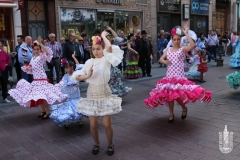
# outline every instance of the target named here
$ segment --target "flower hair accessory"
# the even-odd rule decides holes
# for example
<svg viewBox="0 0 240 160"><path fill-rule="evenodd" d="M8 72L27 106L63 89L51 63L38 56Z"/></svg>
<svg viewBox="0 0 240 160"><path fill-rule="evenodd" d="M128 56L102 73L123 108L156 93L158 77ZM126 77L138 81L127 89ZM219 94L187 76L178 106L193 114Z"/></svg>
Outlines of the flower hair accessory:
<svg viewBox="0 0 240 160"><path fill-rule="evenodd" d="M173 36L177 35L182 36L182 31L180 27L178 26L176 27L174 27L171 31L171 35Z"/></svg>
<svg viewBox="0 0 240 160"><path fill-rule="evenodd" d="M36 40L32 43L35 44L38 46L39 46L39 42Z"/></svg>
<svg viewBox="0 0 240 160"><path fill-rule="evenodd" d="M101 38L98 36L93 36L92 38L92 42L94 45L97 44L101 44Z"/></svg>
<svg viewBox="0 0 240 160"><path fill-rule="evenodd" d="M61 65L62 67L67 63L68 63L67 59L65 58L64 57L61 61Z"/></svg>

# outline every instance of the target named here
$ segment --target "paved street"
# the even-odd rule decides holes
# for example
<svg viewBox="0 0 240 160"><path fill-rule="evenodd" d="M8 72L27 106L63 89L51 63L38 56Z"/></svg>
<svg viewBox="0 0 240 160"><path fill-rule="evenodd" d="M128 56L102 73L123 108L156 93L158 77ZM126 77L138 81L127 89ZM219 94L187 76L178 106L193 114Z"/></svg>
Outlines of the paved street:
<svg viewBox="0 0 240 160"><path fill-rule="evenodd" d="M160 78L165 75L165 68L159 68L157 64L153 64L153 77L149 78L141 78L134 80L124 80L127 86L134 88L124 99L122 105L123 111L113 117L115 153L111 158L107 154L107 143L104 128L100 122L100 136L101 146L100 153L96 156L91 155L92 146L94 143L89 130L89 123L87 118L83 120L84 125L80 127L76 124L71 125L68 130L58 127L50 120L43 120L36 118L40 112L40 108L23 108L13 101L9 104L0 104L0 160L20 159L27 160L33 160L37 159L42 160L62 159L71 160L77 159L81 160L178 160L182 159L187 160L222 160L240 160L240 89L236 90L229 88L225 78L226 75L237 70L231 68L227 65L229 61L230 56L224 58L224 67L217 67L215 62L208 63L209 71L205 75L206 83L197 83L213 92L213 100L207 105L199 102L188 104L188 116L184 121L180 119L181 113L181 106L175 106L175 120L173 124L167 124L169 113L168 107L159 107L153 110L147 108L142 101L149 96L150 91L154 86L156 81ZM219 132L224 130L226 124L229 130L234 132L233 149L231 153L227 154L223 154L219 149ZM87 85L83 82L81 85L82 96L85 97Z"/></svg>

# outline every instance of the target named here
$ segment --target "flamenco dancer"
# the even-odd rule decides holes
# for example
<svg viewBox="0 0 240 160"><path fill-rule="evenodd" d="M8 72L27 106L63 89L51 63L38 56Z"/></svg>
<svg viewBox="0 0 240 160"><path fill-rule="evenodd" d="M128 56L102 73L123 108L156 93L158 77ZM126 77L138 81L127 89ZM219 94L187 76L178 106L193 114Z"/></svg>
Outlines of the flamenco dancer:
<svg viewBox="0 0 240 160"><path fill-rule="evenodd" d="M232 46L235 48L235 53L231 56L229 65L232 67L240 67L240 37L238 36L237 35L234 43Z"/></svg>
<svg viewBox="0 0 240 160"><path fill-rule="evenodd" d="M18 82L16 88L9 91L9 94L21 105L25 107L36 107L40 105L42 110L42 113L37 117L44 119L48 119L50 115L50 112L49 105L55 104L53 103L57 102L61 102L68 96L64 94L58 89L60 88L49 83L45 72L43 66L44 62L46 61L50 62L53 56L52 50L50 48L46 47L41 43L42 41L41 37L38 37L38 41L34 41L33 43L33 47L34 55L31 60L29 64L22 67L21 66L22 70L28 74L32 74L34 79L32 83L27 82L26 80L22 79Z"/></svg>
<svg viewBox="0 0 240 160"><path fill-rule="evenodd" d="M172 39L173 47L169 48L165 51L163 55L160 59L160 62L167 65L167 70L166 77L163 78L156 83L156 88L150 92L150 98L144 100L145 104L151 109L155 108L159 105L165 105L169 106L170 114L168 121L171 124L174 120L174 102L177 101L177 103L181 105L182 109L182 113L181 118L184 119L187 117L187 108L185 105L190 101L194 102L199 99L203 102L210 102L212 95L212 93L201 87L193 82L188 80L184 75L184 63L185 55L195 47L195 44L191 37L188 34L188 26L185 26L182 30L178 27L171 30ZM190 43L190 46L180 47L182 32L183 31L185 35ZM166 58L169 60L164 60Z"/></svg>
<svg viewBox="0 0 240 160"><path fill-rule="evenodd" d="M121 79L121 71L116 67L111 66L110 73L110 79L108 83L112 91L112 94L114 94L118 96L118 97L122 97L127 95L132 89L132 88L125 86ZM114 36L113 41L114 45L113 44L114 49L116 46L114 46L120 44L123 40L120 36L119 38L118 36L111 27L107 26L106 29L111 32L112 35ZM95 34L100 37L101 37L101 30L95 30Z"/></svg>
<svg viewBox="0 0 240 160"><path fill-rule="evenodd" d="M139 78L140 76L138 63L137 59L138 53L136 50L135 38L134 34L130 34L128 35L128 39L127 46L128 44L129 55L127 67L125 71L124 76L125 78L132 79Z"/></svg>
<svg viewBox="0 0 240 160"><path fill-rule="evenodd" d="M59 127L64 127L68 129L70 124L73 123L79 122L80 127L82 124L81 120L83 116L83 115L77 112L77 101L81 98L79 86L79 82L73 81L70 78L74 71L74 63L65 59L62 60L62 65L64 68L66 73L63 77L61 82L59 84L61 88L62 93L64 93L68 95L67 100L63 103L56 105L54 105L50 107L51 113L50 117L56 125L61 126ZM79 65L79 63L74 54L73 53L72 57L77 65ZM82 67L78 67L79 70Z"/></svg>
<svg viewBox="0 0 240 160"><path fill-rule="evenodd" d="M240 84L240 71L235 71L235 72L230 74L226 76L226 80L228 83L230 87L231 88L235 89L235 90L239 88Z"/></svg>
<svg viewBox="0 0 240 160"><path fill-rule="evenodd" d="M111 65L114 67L118 66L121 62L124 53L118 46L112 45L106 37L109 34L105 31L101 32L102 39L97 36L92 38L93 42L92 49L93 54L95 58L89 59L85 64L82 69L82 70L74 72L71 78L76 81L86 80L89 84L87 92L87 98L81 98L78 103L78 112L84 115L89 116L90 124L90 130L94 140L95 144L91 154L97 155L99 153L100 145L98 133L98 116L102 116L103 123L107 137L108 143L108 155L110 156L114 154L114 146L112 141L113 137L113 130L111 120L111 115L118 113L122 110L121 105L122 99L112 94L111 90L108 84L110 77L110 71Z"/></svg>
<svg viewBox="0 0 240 160"><path fill-rule="evenodd" d="M200 76L200 72L198 72L198 64L200 64L199 50L196 46L196 48L194 48L194 56L192 57L191 58L189 62L191 63L191 67L188 68L190 69L186 72L185 73L186 76L190 76L194 78L199 78Z"/></svg>
<svg viewBox="0 0 240 160"><path fill-rule="evenodd" d="M200 72L200 81L199 79L200 83L202 83L206 82L203 78L203 73L207 72L208 71L208 67L207 64L208 60L206 60L206 51L202 50L200 52L199 50L200 64L198 64L198 70L196 71Z"/></svg>

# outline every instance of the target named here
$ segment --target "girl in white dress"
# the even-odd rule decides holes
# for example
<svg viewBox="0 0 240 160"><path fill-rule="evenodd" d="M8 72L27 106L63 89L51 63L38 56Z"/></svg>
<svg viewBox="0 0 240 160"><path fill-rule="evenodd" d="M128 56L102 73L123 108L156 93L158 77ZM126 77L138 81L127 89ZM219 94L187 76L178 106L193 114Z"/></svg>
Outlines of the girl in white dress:
<svg viewBox="0 0 240 160"><path fill-rule="evenodd" d="M122 99L112 94L111 90L108 84L110 77L110 71L111 65L114 67L121 63L123 56L123 51L117 46L112 46L110 42L106 37L109 34L104 30L101 35L101 38L97 36L92 37L93 44L92 47L92 51L95 58L92 58L87 61L81 70L74 72L72 76L71 75L72 80L79 81L86 80L89 84L87 92L87 98L82 98L79 100L77 109L79 113L89 116L90 124L90 130L93 137L95 144L92 153L95 155L99 153L100 144L99 140L98 131L98 116L102 116L104 126L108 141L108 155L114 155L114 147L112 141L113 134L113 130L111 122L111 115L118 113L122 110L121 105Z"/></svg>

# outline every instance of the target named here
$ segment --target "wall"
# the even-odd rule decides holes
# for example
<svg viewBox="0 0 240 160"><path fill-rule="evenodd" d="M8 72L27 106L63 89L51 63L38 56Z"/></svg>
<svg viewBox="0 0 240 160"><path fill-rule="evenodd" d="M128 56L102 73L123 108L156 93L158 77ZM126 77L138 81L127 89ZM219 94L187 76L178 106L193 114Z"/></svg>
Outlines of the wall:
<svg viewBox="0 0 240 160"><path fill-rule="evenodd" d="M13 28L15 36L14 39L14 46L18 45L17 44L17 35L22 35L22 28L21 17L21 13L19 9L18 11L18 7L14 8L13 9L13 22L14 20L13 25L14 25ZM14 3L18 5L18 0L14 0Z"/></svg>

